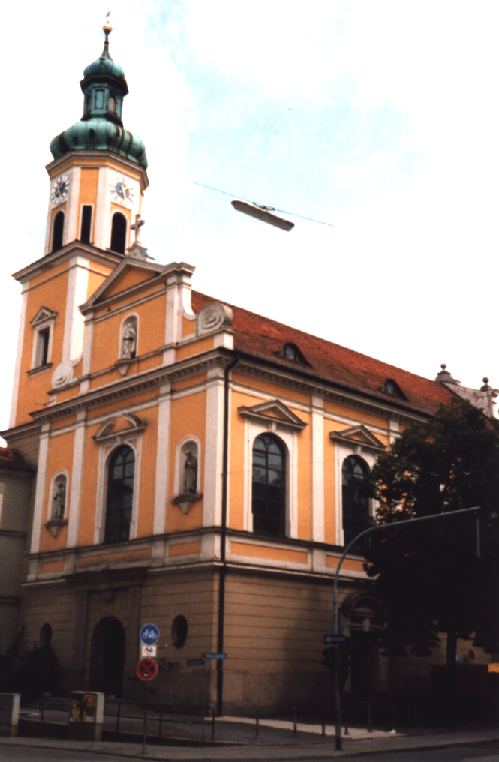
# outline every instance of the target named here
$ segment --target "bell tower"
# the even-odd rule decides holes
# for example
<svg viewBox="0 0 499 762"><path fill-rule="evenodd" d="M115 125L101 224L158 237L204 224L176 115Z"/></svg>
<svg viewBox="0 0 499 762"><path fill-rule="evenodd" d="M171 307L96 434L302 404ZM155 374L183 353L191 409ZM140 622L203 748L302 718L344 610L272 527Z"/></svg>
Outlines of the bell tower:
<svg viewBox="0 0 499 762"><path fill-rule="evenodd" d="M142 141L124 128L122 118L123 104L128 88L123 69L112 60L109 49L109 38L112 28L108 21L104 26L104 45L101 55L85 69L80 84L83 94L83 114L80 120L54 138L50 145L53 160L47 166L50 183L46 236L43 256L13 275L23 285L23 304L10 426L21 426L30 422L32 412L53 404L69 385L77 384L82 374L82 356L85 339L84 319L79 307L84 304L116 266L127 256L146 257L146 251L139 243L138 235L142 222L140 217L143 194L148 185L146 152Z"/></svg>
<svg viewBox="0 0 499 762"><path fill-rule="evenodd" d="M146 151L142 141L124 128L122 119L123 101L129 91L123 69L112 60L109 49L109 36L113 27L107 22L103 28L105 37L103 50L99 58L86 67L80 84L83 94L83 114L80 121L63 131L52 140L50 147L54 160L46 167L51 181L45 248L46 255L59 250L74 240L124 255L132 243L132 225L141 211L143 193L148 184Z"/></svg>

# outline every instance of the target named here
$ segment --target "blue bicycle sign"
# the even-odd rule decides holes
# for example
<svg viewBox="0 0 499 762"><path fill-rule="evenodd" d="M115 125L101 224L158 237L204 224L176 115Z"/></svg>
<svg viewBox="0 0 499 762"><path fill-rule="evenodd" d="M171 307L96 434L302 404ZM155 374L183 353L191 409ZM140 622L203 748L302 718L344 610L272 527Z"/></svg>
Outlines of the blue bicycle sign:
<svg viewBox="0 0 499 762"><path fill-rule="evenodd" d="M159 628L154 624L149 623L142 626L140 632L140 638L141 642L147 645L151 645L156 644L159 640L160 633L159 632Z"/></svg>

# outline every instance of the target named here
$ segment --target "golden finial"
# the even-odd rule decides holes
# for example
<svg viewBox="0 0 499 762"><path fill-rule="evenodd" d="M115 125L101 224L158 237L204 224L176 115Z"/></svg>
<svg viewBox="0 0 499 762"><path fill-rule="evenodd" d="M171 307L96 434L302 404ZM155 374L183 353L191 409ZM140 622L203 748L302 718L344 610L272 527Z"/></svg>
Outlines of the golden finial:
<svg viewBox="0 0 499 762"><path fill-rule="evenodd" d="M103 26L103 30L106 36L106 39L109 34L110 34L112 30L112 26L110 23L110 15L111 11L109 9L106 15L106 20Z"/></svg>

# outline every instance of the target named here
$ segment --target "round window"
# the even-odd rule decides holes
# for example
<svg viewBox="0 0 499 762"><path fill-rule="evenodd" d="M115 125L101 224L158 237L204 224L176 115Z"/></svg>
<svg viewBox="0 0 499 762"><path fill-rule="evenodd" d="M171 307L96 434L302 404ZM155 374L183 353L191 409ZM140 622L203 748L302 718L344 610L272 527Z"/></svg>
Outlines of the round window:
<svg viewBox="0 0 499 762"><path fill-rule="evenodd" d="M179 615L174 618L172 625L172 639L174 647L179 648L183 647L187 639L188 631L188 626L187 619L183 615Z"/></svg>

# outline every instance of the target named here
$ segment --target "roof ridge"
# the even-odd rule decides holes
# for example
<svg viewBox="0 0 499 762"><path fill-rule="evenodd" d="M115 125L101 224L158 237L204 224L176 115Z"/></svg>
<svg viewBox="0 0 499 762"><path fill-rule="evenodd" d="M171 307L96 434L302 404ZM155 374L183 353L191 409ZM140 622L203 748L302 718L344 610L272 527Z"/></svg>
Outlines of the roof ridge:
<svg viewBox="0 0 499 762"><path fill-rule="evenodd" d="M195 290L191 292L197 295L204 299L218 301L228 306L237 311L244 312L248 315L268 322L280 327L290 329L300 334L304 337L308 337L328 344L360 358L364 358L404 374L408 374L425 382L430 383L436 383L435 381L412 371L397 366L373 356L330 340L289 325L282 322L231 303L227 301L219 299ZM238 329L238 333L248 336L252 335L243 329ZM302 349L303 352L306 358L306 350Z"/></svg>

